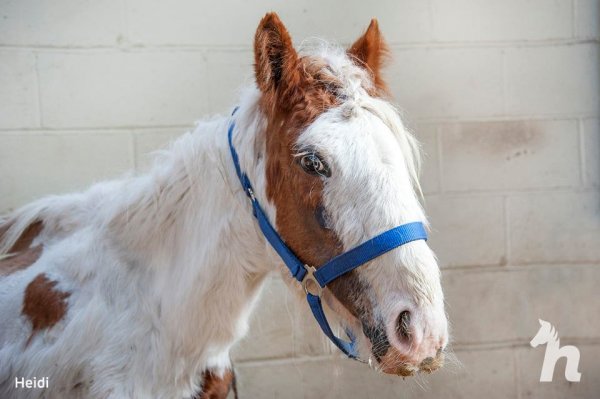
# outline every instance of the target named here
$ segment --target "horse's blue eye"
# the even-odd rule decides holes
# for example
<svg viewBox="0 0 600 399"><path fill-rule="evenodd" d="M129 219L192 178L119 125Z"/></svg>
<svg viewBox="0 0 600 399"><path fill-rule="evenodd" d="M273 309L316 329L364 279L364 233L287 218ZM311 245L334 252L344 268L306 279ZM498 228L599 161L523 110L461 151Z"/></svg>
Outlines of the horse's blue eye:
<svg viewBox="0 0 600 399"><path fill-rule="evenodd" d="M331 176L330 170L327 164L314 152L311 152L304 155L300 158L300 165L306 173L327 177Z"/></svg>

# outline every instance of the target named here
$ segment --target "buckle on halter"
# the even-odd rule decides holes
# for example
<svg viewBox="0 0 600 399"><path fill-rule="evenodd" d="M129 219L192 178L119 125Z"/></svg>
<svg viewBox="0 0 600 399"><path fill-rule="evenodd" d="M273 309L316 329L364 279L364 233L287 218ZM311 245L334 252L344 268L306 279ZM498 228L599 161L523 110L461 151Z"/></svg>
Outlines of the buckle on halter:
<svg viewBox="0 0 600 399"><path fill-rule="evenodd" d="M323 289L314 276L315 271L316 273L316 268L312 266L305 264L304 267L306 271L306 274L302 280L302 286L306 294L310 294L319 297L321 297Z"/></svg>
<svg viewBox="0 0 600 399"><path fill-rule="evenodd" d="M248 197L254 202L256 199L253 191L251 187L248 187L246 192L247 192Z"/></svg>

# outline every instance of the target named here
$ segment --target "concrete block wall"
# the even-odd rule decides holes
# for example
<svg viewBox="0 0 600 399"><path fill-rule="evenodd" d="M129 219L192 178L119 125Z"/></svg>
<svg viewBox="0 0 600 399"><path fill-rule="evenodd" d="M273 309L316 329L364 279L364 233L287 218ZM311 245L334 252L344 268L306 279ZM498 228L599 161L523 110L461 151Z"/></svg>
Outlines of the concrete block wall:
<svg viewBox="0 0 600 399"><path fill-rule="evenodd" d="M266 287L249 336L234 352L242 397L326 397L563 398L570 397L597 398L600 394L600 303L597 286L600 269L600 0L445 0L319 1L232 0L220 2L177 0L166 2L142 0L5 0L0 3L0 211L7 211L45 194L82 189L92 182L120 175L128 169L143 170L148 163L148 153L190 128L195 120L207 114L227 112L234 103L237 88L252 81L251 43L256 25L267 10L278 11L297 43L308 37L325 37L348 45L367 25L370 17L377 17L394 56L387 70L388 82L409 126L422 141L426 155L423 182L433 231L430 243L439 255L453 334L453 347L457 361L434 375L405 380L378 375L363 365L341 359L323 338L302 302L298 302L276 275ZM581 383L567 383L562 376L563 363L558 363L553 383L539 383L544 348L530 349L528 342L538 330L538 317L556 324L562 344L577 344L581 353Z"/></svg>

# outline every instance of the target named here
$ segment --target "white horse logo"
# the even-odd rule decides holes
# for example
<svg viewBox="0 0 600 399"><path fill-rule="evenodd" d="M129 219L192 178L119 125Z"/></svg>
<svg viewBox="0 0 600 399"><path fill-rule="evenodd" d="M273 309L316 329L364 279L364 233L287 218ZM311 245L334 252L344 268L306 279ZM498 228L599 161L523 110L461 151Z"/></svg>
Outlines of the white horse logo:
<svg viewBox="0 0 600 399"><path fill-rule="evenodd" d="M567 381L574 382L579 382L581 378L581 374L578 370L579 361L580 357L580 353L577 347L570 345L560 347L560 342L557 331L549 322L539 319L540 328L534 338L530 341L530 345L534 348L542 344L547 344L545 355L540 378L540 382L551 382L556 362L562 357L566 357L567 361L565 369L565 377Z"/></svg>

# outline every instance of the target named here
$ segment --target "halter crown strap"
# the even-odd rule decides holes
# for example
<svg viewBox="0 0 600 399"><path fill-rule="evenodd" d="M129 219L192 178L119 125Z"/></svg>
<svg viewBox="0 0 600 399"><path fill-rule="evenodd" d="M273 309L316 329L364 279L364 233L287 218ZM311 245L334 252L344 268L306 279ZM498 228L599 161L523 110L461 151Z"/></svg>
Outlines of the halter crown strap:
<svg viewBox="0 0 600 399"><path fill-rule="evenodd" d="M303 284L307 297L307 301L312 312L323 332L339 349L349 357L356 359L358 355L355 338L350 331L345 331L351 340L349 343L335 336L326 318L320 297L321 291L327 284L344 274L398 247L415 240L426 240L428 236L422 222L414 222L401 225L384 232L350 250L335 257L317 269L304 264L285 243L271 224L255 196L250 180L240 167L239 158L232 141L235 124L232 119L228 129L228 141L232 158L237 175L246 194L251 199L254 215L264 236L281 258L294 278ZM318 287L308 288L309 280L317 283ZM232 115L238 110L236 106ZM313 288L317 288L317 292L313 292Z"/></svg>

